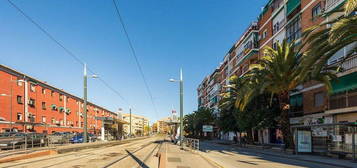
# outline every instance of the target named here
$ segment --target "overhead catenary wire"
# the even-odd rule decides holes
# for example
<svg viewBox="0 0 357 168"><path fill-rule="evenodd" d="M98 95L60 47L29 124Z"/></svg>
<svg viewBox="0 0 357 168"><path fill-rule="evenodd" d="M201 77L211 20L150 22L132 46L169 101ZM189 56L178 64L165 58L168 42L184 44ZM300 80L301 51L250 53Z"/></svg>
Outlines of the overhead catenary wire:
<svg viewBox="0 0 357 168"><path fill-rule="evenodd" d="M85 62L82 60L70 50L67 48L58 40L44 28L38 23L23 11L23 10L10 0L7 0L12 7L13 7L19 12L28 20L33 24L50 39L55 43L61 48L70 56L76 61L83 66L85 65ZM120 92L115 89L107 82L101 77L102 78L98 78L107 88L113 92L119 97L129 106L131 106L131 105L120 93ZM95 74L96 74L93 70L88 67L87 68L87 69L90 73Z"/></svg>
<svg viewBox="0 0 357 168"><path fill-rule="evenodd" d="M142 78L152 104L155 111L156 116L158 115L156 106L154 100L153 95L149 86L146 78L144 74L143 69L140 63L133 45L132 40L131 40L127 30L123 19L121 14L117 3L116 0L112 0L115 8L116 13L121 25L127 40L131 51L137 66L139 71Z"/></svg>

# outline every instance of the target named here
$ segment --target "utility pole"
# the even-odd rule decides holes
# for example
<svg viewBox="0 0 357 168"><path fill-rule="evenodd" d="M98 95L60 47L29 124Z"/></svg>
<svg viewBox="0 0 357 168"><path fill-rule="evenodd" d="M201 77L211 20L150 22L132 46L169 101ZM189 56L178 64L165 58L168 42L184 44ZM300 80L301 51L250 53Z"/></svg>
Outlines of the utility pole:
<svg viewBox="0 0 357 168"><path fill-rule="evenodd" d="M183 76L182 67L180 70L180 144L182 150L183 148Z"/></svg>
<svg viewBox="0 0 357 168"><path fill-rule="evenodd" d="M83 137L83 142L86 143L87 143L87 137L88 139L87 134L87 73L86 64L84 64L84 81L83 85L84 89L83 98L84 101L83 106L84 116L84 120Z"/></svg>
<svg viewBox="0 0 357 168"><path fill-rule="evenodd" d="M132 133L132 115L131 106L129 109L130 115L129 119L130 117L130 130L129 137L131 137Z"/></svg>
<svg viewBox="0 0 357 168"><path fill-rule="evenodd" d="M144 118L142 118L142 128L143 126L142 136L144 136L145 128L144 129L145 125L144 122Z"/></svg>

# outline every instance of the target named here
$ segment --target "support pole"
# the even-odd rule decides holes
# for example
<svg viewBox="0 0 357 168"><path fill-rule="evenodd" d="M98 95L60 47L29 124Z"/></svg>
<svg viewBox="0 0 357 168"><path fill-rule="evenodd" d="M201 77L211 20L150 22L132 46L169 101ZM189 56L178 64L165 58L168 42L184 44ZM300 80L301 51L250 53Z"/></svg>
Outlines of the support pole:
<svg viewBox="0 0 357 168"><path fill-rule="evenodd" d="M183 73L181 68L180 70L180 144L182 150L183 148Z"/></svg>
<svg viewBox="0 0 357 168"><path fill-rule="evenodd" d="M84 102L83 105L84 117L84 121L83 138L83 142L86 143L87 143L87 137L88 139L87 134L87 73L86 64L84 64L84 81L83 85L84 90L83 97Z"/></svg>

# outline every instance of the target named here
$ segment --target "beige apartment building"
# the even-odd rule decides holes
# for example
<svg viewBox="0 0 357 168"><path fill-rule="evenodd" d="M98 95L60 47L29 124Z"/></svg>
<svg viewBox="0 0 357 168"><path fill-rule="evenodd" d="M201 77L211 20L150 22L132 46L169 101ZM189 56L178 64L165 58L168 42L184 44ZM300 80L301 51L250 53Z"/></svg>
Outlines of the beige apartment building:
<svg viewBox="0 0 357 168"><path fill-rule="evenodd" d="M140 136L148 134L149 123L149 119L146 117L134 114L124 113L122 115L124 121L125 121L129 124L125 124L123 127L124 133L125 135L129 135L130 133L130 123L131 123L131 134L133 135ZM131 118L131 122L130 122L130 118Z"/></svg>

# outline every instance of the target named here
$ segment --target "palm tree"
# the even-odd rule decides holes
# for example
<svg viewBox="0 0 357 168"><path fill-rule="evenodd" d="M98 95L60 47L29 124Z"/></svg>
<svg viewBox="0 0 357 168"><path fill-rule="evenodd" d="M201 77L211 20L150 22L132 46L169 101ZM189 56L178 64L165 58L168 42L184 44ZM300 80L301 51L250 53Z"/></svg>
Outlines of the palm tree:
<svg viewBox="0 0 357 168"><path fill-rule="evenodd" d="M357 0L347 0L344 11L345 14L339 18L333 20L328 22L324 22L320 24L305 30L303 37L304 42L302 47L307 49L306 55L307 54L310 60L307 61L311 64L308 66L315 66L313 74L317 75L327 67L326 64L329 58L330 58L340 50L347 46L352 44L357 41L357 15L354 15L351 13L357 10ZM353 54L357 51L357 44L352 49L347 55L347 57ZM337 13L341 12L341 10L337 10L332 13Z"/></svg>
<svg viewBox="0 0 357 168"><path fill-rule="evenodd" d="M264 49L264 56L257 63L250 66L250 71L244 77L249 80L245 83L243 91L244 93L244 98L236 101L236 106L242 109L246 108L247 104L254 98L262 93L267 92L272 95L276 95L279 103L280 113L279 123L284 136L284 140L287 147L291 148L294 147L293 142L293 138L291 133L288 113L290 109L289 100L291 90L292 92L299 85L304 83L307 79L311 79L310 74L311 68L306 67L305 61L306 56L299 54L299 50L297 50L294 43L288 43L284 40L282 44L278 44L276 49L268 47ZM330 86L329 82L332 77L330 73L325 73L315 80L321 80L329 86Z"/></svg>

